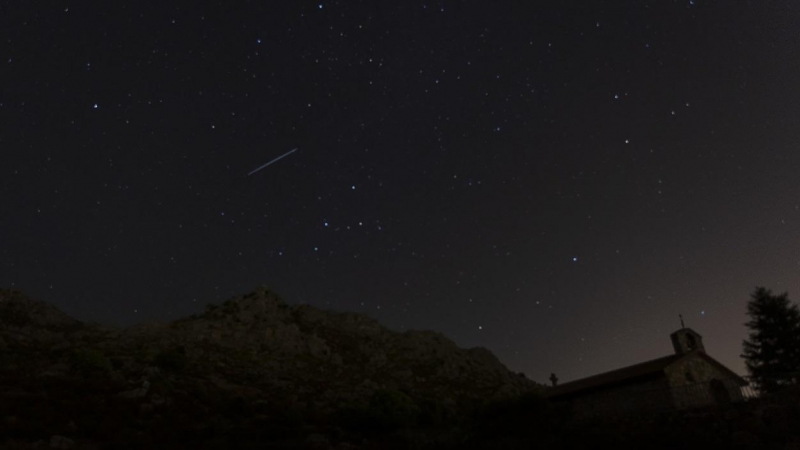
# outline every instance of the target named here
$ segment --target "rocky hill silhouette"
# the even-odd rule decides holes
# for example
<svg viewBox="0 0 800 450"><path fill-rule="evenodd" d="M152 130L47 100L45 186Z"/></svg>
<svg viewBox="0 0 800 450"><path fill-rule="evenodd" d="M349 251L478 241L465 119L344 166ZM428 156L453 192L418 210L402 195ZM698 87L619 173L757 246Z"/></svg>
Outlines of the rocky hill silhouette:
<svg viewBox="0 0 800 450"><path fill-rule="evenodd" d="M461 349L440 333L428 331L393 332L363 314L324 311L310 306L289 305L268 289L260 288L250 293L207 308L203 313L164 324L148 324L119 329L80 322L49 305L12 290L0 290L0 435L19 445L29 443L60 448L129 444L154 445L160 442L195 443L194 448L222 443L248 445L257 442L286 442L318 448L332 448L332 442L345 440L348 430L386 430L410 424L438 424L486 403L541 389L539 385L507 369L489 350L483 348Z"/></svg>

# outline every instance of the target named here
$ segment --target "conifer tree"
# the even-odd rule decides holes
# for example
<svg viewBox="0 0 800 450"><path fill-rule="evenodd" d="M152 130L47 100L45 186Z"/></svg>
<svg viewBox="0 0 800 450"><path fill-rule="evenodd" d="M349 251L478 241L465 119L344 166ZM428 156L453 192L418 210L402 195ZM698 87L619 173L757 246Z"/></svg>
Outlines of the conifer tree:
<svg viewBox="0 0 800 450"><path fill-rule="evenodd" d="M787 292L776 296L770 290L763 287L756 287L747 306L747 312L751 320L745 324L750 330L749 338L743 344L745 363L748 370L758 388L766 392L774 391L787 384L796 383L800 377L800 309L789 301Z"/></svg>

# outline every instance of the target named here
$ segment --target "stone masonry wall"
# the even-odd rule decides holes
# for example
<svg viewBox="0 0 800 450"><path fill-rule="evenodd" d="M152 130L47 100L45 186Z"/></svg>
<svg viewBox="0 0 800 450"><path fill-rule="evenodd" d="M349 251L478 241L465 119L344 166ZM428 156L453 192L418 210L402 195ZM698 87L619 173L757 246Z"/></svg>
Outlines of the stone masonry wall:
<svg viewBox="0 0 800 450"><path fill-rule="evenodd" d="M672 400L670 396L669 387L665 378L609 389L594 393L582 395L576 398L572 402L575 414L580 417L610 417L629 414L633 412L644 411L659 411L672 408Z"/></svg>
<svg viewBox="0 0 800 450"><path fill-rule="evenodd" d="M741 389L731 377L729 373L723 371L696 354L695 354L684 357L667 367L664 372L669 385L672 389L673 400L676 408L680 409L705 406L711 405L719 401L712 390L711 381L716 379L723 383L731 402L735 402L743 400Z"/></svg>

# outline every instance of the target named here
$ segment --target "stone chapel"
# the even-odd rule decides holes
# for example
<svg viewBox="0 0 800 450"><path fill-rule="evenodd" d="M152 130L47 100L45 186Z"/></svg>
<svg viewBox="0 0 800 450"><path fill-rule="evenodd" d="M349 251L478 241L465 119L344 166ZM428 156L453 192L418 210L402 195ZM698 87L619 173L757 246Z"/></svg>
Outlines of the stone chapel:
<svg viewBox="0 0 800 450"><path fill-rule="evenodd" d="M710 356L706 354L701 335L689 328L682 328L670 335L674 353L660 358L558 385L556 375L550 375L554 386L548 389L545 396L554 402L570 402L577 414L589 416L631 412L677 410L718 405L743 401L742 387L748 385L747 381Z"/></svg>

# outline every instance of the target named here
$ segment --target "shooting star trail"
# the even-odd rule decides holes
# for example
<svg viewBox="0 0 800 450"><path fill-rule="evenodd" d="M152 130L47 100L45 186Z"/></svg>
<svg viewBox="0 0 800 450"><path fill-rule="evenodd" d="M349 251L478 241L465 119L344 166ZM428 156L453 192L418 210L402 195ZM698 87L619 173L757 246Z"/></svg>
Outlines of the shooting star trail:
<svg viewBox="0 0 800 450"><path fill-rule="evenodd" d="M287 156L293 153L298 149L296 147L288 152L260 166L247 174L249 176L265 168L270 165Z"/></svg>

